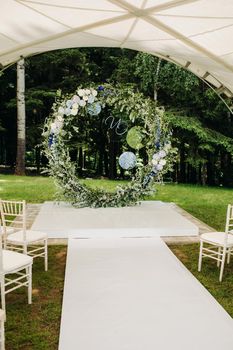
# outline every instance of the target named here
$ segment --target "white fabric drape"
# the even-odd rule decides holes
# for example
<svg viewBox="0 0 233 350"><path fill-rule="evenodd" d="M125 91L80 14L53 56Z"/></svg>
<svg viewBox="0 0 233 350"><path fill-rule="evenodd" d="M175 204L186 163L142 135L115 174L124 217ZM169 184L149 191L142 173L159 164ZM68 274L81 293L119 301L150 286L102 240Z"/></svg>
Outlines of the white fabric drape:
<svg viewBox="0 0 233 350"><path fill-rule="evenodd" d="M233 96L233 0L228 0L5 0L0 2L0 63L4 66L19 59L21 55L26 56L55 49L77 47L119 47L148 52L176 63L184 67L216 87L227 95Z"/></svg>

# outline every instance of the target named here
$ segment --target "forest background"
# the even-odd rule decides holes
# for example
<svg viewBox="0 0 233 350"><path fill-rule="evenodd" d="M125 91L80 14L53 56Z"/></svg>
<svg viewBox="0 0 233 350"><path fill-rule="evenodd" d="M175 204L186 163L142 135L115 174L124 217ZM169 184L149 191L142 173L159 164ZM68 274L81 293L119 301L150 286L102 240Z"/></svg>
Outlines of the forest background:
<svg viewBox="0 0 233 350"><path fill-rule="evenodd" d="M165 181L223 186L233 186L233 118L230 112L212 89L192 74L170 63L147 54L124 49L89 48L87 49L73 49L54 51L25 59L26 83L26 159L27 173L39 174L46 165L46 160L43 155L41 144L41 136L45 119L49 114L58 88L67 93L74 92L77 86L87 87L91 84L100 85L107 82L124 85L132 85L146 96L155 99L166 109L166 117L170 124L173 131L172 144L178 149L177 157L173 172L167 175ZM104 177L112 179L124 178L125 174L120 170L117 160L124 147L124 143L121 137L111 127L107 130L98 120L93 119L93 123L87 127L91 128L71 146L71 159L77 162L77 171L81 177ZM6 69L0 77L0 172L14 172L16 161L17 128L16 71L16 65Z"/></svg>

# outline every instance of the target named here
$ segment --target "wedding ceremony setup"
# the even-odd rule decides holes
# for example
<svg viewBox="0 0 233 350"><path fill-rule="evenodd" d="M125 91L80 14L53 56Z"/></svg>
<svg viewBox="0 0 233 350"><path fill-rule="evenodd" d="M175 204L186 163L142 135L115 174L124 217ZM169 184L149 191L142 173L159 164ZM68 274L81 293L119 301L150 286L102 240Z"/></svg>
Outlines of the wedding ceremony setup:
<svg viewBox="0 0 233 350"><path fill-rule="evenodd" d="M89 350L140 350L144 349L179 350L233 350L232 264L233 246L232 164L233 154L232 124L233 70L233 2L228 0L7 0L0 4L0 133L0 286L1 299L0 320L0 350L28 349ZM9 114L16 115L13 123Z"/></svg>

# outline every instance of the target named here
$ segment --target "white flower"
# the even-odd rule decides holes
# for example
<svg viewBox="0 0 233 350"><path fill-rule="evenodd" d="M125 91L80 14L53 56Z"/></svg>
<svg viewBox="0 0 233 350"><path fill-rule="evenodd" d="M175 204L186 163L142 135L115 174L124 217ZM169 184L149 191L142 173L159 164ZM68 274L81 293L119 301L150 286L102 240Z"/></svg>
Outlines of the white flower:
<svg viewBox="0 0 233 350"><path fill-rule="evenodd" d="M155 153L153 156L154 161L155 160L159 160L160 158L160 157L159 153Z"/></svg>
<svg viewBox="0 0 233 350"><path fill-rule="evenodd" d="M160 158L164 158L166 156L166 152L163 150L162 149L159 153Z"/></svg>
<svg viewBox="0 0 233 350"><path fill-rule="evenodd" d="M52 124L51 122L51 133L55 133L56 131L56 127L57 129L56 124L54 121Z"/></svg>
<svg viewBox="0 0 233 350"><path fill-rule="evenodd" d="M78 95L74 95L72 98L73 101L77 103L78 101L79 103L80 97Z"/></svg>
<svg viewBox="0 0 233 350"><path fill-rule="evenodd" d="M63 122L64 119L63 118L60 114L59 116L58 114L57 119L59 122Z"/></svg>
<svg viewBox="0 0 233 350"><path fill-rule="evenodd" d="M70 108L66 108L65 111L65 115L69 116L71 113L71 109Z"/></svg>
<svg viewBox="0 0 233 350"><path fill-rule="evenodd" d="M154 165L154 166L158 164L158 160L156 159L152 159L152 165Z"/></svg>
<svg viewBox="0 0 233 350"><path fill-rule="evenodd" d="M56 120L55 122L56 128L57 130L55 131L59 131L63 126L63 121L60 121Z"/></svg>
<svg viewBox="0 0 233 350"><path fill-rule="evenodd" d="M84 90L82 89L80 89L77 91L79 96L82 97L84 94Z"/></svg>
<svg viewBox="0 0 233 350"><path fill-rule="evenodd" d="M74 109L78 109L79 106L78 103L74 103L72 107Z"/></svg>
<svg viewBox="0 0 233 350"><path fill-rule="evenodd" d="M63 115L64 113L64 108L63 107L59 107L58 112L59 114Z"/></svg>
<svg viewBox="0 0 233 350"><path fill-rule="evenodd" d="M88 89L86 89L84 90L86 95L90 95L91 91Z"/></svg>
<svg viewBox="0 0 233 350"><path fill-rule="evenodd" d="M80 100L79 103L80 106L83 107L86 105L86 101L82 100Z"/></svg>
<svg viewBox="0 0 233 350"><path fill-rule="evenodd" d="M78 112L78 109L76 108L72 108L71 113L71 115L76 116Z"/></svg>
<svg viewBox="0 0 233 350"><path fill-rule="evenodd" d="M93 96L96 97L98 93L96 90L92 89L92 91L91 91Z"/></svg>
<svg viewBox="0 0 233 350"><path fill-rule="evenodd" d="M163 169L163 165L159 164L156 166L156 167L158 171L161 171Z"/></svg>
<svg viewBox="0 0 233 350"><path fill-rule="evenodd" d="M165 151L169 151L170 148L171 150L171 143L167 143L166 145L165 143L164 149Z"/></svg>
<svg viewBox="0 0 233 350"><path fill-rule="evenodd" d="M88 101L88 96L86 95L84 95L83 98L84 101Z"/></svg>
<svg viewBox="0 0 233 350"><path fill-rule="evenodd" d="M161 159L159 162L159 164L163 166L166 165L166 160L165 159Z"/></svg>
<svg viewBox="0 0 233 350"><path fill-rule="evenodd" d="M92 95L91 94L88 98L88 103L92 104L95 100L95 97Z"/></svg>

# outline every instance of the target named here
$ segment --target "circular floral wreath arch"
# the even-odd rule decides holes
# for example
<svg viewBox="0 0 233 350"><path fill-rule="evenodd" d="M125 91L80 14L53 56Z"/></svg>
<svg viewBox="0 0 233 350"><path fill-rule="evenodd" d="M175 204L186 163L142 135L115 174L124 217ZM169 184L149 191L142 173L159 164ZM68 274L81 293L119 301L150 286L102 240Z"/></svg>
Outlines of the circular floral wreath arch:
<svg viewBox="0 0 233 350"><path fill-rule="evenodd" d="M45 153L48 159L48 172L54 179L64 197L74 205L78 207L117 207L134 205L146 195L150 194L153 190L153 181L155 177L159 178L167 171L171 168L172 154L172 150L170 140L170 132L164 118L164 113L163 109L156 106L155 102L139 93L134 91L131 86L116 87L106 84L97 88L93 87L78 88L74 94L67 94L63 97L60 90L57 93L56 100L53 105L52 112L46 120L43 133L44 139L44 147ZM74 133L79 136L79 122L87 119L92 120L95 118L106 108L110 109L111 113L119 115L123 114L127 117L131 127L127 135L131 141L131 147L138 135L141 142L143 140L147 156L147 164L143 164L143 162L139 155L139 151L140 145L137 150L136 170L130 182L125 185L117 186L116 192L108 192L102 189L93 189L82 183L76 175L76 166L71 160L68 144ZM135 162L135 155L131 152L125 152L120 158L124 158L121 165L128 162L131 164ZM131 131L135 129L140 130L139 135ZM128 165L129 170L131 165Z"/></svg>

